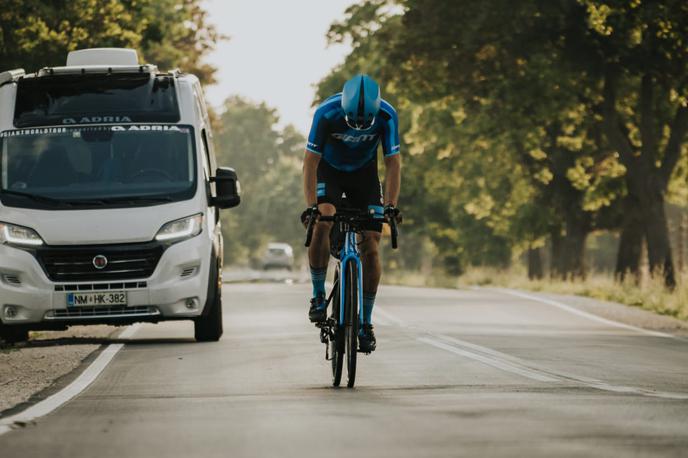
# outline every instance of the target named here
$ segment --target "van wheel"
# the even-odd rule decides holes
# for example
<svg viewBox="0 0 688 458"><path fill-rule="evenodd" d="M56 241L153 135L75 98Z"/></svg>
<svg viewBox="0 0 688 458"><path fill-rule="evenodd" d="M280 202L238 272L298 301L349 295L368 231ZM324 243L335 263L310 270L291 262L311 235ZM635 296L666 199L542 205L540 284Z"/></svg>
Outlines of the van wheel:
<svg viewBox="0 0 688 458"><path fill-rule="evenodd" d="M209 278L209 292L208 297L203 314L194 320L194 325L195 339L199 342L214 342L219 340L223 333L222 312L222 296L221 277L218 271L219 270L216 265Z"/></svg>
<svg viewBox="0 0 688 458"><path fill-rule="evenodd" d="M13 344L27 341L29 338L29 330L22 326L11 326L0 324L0 339L9 344Z"/></svg>

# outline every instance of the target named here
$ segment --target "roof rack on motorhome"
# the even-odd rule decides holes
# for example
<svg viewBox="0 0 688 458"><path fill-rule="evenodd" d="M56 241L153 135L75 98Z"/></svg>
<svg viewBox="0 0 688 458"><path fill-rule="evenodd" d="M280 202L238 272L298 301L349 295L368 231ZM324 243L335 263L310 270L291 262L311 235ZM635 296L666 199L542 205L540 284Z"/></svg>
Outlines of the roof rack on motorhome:
<svg viewBox="0 0 688 458"><path fill-rule="evenodd" d="M15 81L26 75L24 69L14 69L0 73L0 86L1 86L7 83Z"/></svg>
<svg viewBox="0 0 688 458"><path fill-rule="evenodd" d="M65 66L43 68L37 72L37 77L57 75L86 74L143 73L157 74L158 70L157 66L150 64L139 64L136 50L125 48L90 48L69 52Z"/></svg>
<svg viewBox="0 0 688 458"><path fill-rule="evenodd" d="M36 76L40 77L58 75L91 74L137 74L142 73L157 74L158 70L157 66L150 64L144 64L135 66L121 65L96 65L53 67L44 67L37 72Z"/></svg>

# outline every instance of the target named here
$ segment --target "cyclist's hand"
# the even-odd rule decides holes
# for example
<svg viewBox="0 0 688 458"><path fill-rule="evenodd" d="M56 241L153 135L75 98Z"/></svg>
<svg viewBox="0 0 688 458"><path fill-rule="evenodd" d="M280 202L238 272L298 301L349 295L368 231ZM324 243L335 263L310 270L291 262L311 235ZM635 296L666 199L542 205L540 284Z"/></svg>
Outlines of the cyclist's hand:
<svg viewBox="0 0 688 458"><path fill-rule="evenodd" d="M398 208L391 204L387 204L384 208L384 213L385 217L388 221L392 219L396 220L397 224L401 224L403 219L401 212Z"/></svg>
<svg viewBox="0 0 688 458"><path fill-rule="evenodd" d="M309 222L314 218L317 219L320 215L317 205L313 205L302 212L301 217L301 221L304 227L308 227Z"/></svg>

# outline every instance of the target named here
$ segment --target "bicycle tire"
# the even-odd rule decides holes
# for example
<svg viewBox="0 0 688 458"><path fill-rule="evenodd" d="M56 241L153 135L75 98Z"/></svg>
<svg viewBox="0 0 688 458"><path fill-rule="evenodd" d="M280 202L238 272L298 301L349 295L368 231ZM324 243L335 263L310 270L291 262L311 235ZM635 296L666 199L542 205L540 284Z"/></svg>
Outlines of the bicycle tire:
<svg viewBox="0 0 688 458"><path fill-rule="evenodd" d="M338 325L335 325L334 334L334 338L329 341L332 371L332 385L337 388L340 384L343 370L344 352L344 337L343 333ZM336 271L334 285L335 291L332 300L333 305L332 310L332 317L335 323L339 323L340 298L338 277L338 273Z"/></svg>
<svg viewBox="0 0 688 458"><path fill-rule="evenodd" d="M349 262L346 268L345 321L345 337L346 349L347 371L347 387L352 388L355 383L358 343L358 285L357 266L353 262Z"/></svg>

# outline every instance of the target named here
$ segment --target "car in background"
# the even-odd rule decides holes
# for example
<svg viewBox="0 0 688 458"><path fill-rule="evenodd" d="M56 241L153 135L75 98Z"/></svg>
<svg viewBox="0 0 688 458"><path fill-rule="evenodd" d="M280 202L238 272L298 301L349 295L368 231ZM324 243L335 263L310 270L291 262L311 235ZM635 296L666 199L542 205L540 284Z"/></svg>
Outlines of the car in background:
<svg viewBox="0 0 688 458"><path fill-rule="evenodd" d="M262 258L261 265L264 270L276 268L282 268L290 270L292 269L294 259L292 247L286 243L269 243Z"/></svg>

